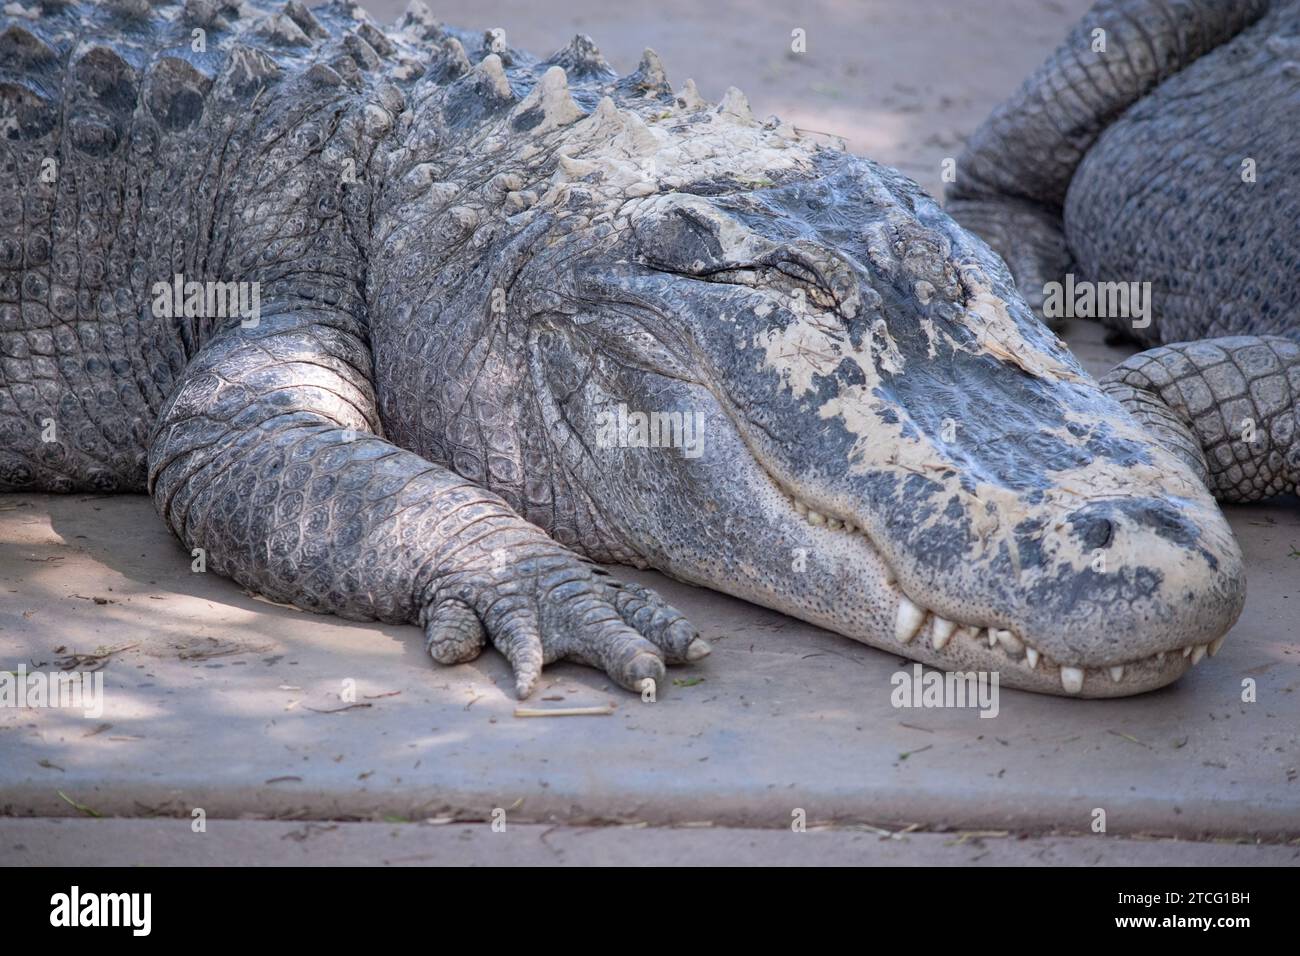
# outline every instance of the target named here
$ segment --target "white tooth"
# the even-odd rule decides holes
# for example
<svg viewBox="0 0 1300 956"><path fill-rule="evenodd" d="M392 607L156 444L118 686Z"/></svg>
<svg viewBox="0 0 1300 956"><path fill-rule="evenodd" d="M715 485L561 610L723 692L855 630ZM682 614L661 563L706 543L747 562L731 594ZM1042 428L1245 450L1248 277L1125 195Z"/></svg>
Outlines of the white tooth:
<svg viewBox="0 0 1300 956"><path fill-rule="evenodd" d="M1187 646L1182 649L1182 656L1185 658L1189 656L1192 652L1192 646Z"/></svg>
<svg viewBox="0 0 1300 956"><path fill-rule="evenodd" d="M1210 656L1215 656L1221 649L1226 640L1226 635L1223 635L1208 645L1208 652Z"/></svg>
<svg viewBox="0 0 1300 956"><path fill-rule="evenodd" d="M807 520L814 525L822 525L826 523L826 518L818 512L809 508L807 514Z"/></svg>
<svg viewBox="0 0 1300 956"><path fill-rule="evenodd" d="M1002 644L1005 650L1014 655L1018 655L1024 652L1024 645L1010 630L999 630L995 632L998 642Z"/></svg>
<svg viewBox="0 0 1300 956"><path fill-rule="evenodd" d="M801 501L795 500L794 505L796 512L802 516L806 517L808 513L808 506Z"/></svg>
<svg viewBox="0 0 1300 956"><path fill-rule="evenodd" d="M838 519L831 517L827 517L826 523L829 528L833 530L839 530L843 527L843 523Z"/></svg>
<svg viewBox="0 0 1300 956"><path fill-rule="evenodd" d="M1031 669L1035 669L1039 659L1039 653L1035 648L1027 647L1026 650L1026 657Z"/></svg>
<svg viewBox="0 0 1300 956"><path fill-rule="evenodd" d="M949 641L956 629L956 623L935 615L932 630L932 645L935 650L941 650Z"/></svg>
<svg viewBox="0 0 1300 956"><path fill-rule="evenodd" d="M1084 674L1083 670L1079 668L1062 666L1060 669L1060 677L1063 688L1067 693L1074 694L1078 693L1082 690L1084 678Z"/></svg>
<svg viewBox="0 0 1300 956"><path fill-rule="evenodd" d="M1197 665L1206 655L1206 645L1195 645L1191 653L1191 661L1193 666Z"/></svg>
<svg viewBox="0 0 1300 956"><path fill-rule="evenodd" d="M997 629L990 628L986 631L988 646L991 648L995 646L997 642Z"/></svg>
<svg viewBox="0 0 1300 956"><path fill-rule="evenodd" d="M1163 650L1155 655L1155 659L1157 663L1162 663L1164 659L1165 653Z"/></svg>
<svg viewBox="0 0 1300 956"><path fill-rule="evenodd" d="M859 529L858 530L857 526L851 523L845 522L844 526L845 530L851 533L857 533Z"/></svg>
<svg viewBox="0 0 1300 956"><path fill-rule="evenodd" d="M1121 682L1124 674L1124 666L1121 665L1109 667L1110 678L1116 683Z"/></svg>
<svg viewBox="0 0 1300 956"><path fill-rule="evenodd" d="M895 638L902 643L907 643L911 641L920 629L924 621L925 611L916 605L904 595L900 595L895 628Z"/></svg>

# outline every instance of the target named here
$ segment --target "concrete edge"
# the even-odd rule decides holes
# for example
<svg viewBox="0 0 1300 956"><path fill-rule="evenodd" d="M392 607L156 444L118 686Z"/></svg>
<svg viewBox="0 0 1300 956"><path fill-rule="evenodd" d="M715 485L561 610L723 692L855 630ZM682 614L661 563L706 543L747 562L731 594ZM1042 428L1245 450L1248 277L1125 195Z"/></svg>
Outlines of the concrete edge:
<svg viewBox="0 0 1300 956"><path fill-rule="evenodd" d="M369 821L418 822L433 819L484 821L499 807L518 823L576 826L636 824L663 827L702 824L732 828L781 829L788 827L795 809L802 809L808 823L847 826L866 824L894 829L914 828L921 831L990 830L1024 834L1089 833L1098 799L1048 790L1014 794L1014 803L990 804L962 800L959 795L885 789L868 793L729 792L712 794L623 792L567 793L551 787L497 794L451 790L429 791L398 787L382 791L315 789L293 782L254 786L215 786L209 782L177 787L139 782L102 788L65 784L0 786L0 817L190 818L194 808L201 808L209 819ZM1293 807L1243 802L1196 801L1173 806L1162 800L1133 795L1124 802L1102 801L1110 835L1157 836L1184 839L1247 839L1285 845L1300 838L1300 824Z"/></svg>
<svg viewBox="0 0 1300 956"><path fill-rule="evenodd" d="M209 820L200 833L186 820L11 818L0 820L0 866L239 866L564 865L999 866L1149 866L1176 867L1300 865L1300 846L1288 846L1125 838L1105 835L1022 838L980 830L946 834L825 829L661 828L637 826L575 827L514 824L494 829L491 823L408 824Z"/></svg>

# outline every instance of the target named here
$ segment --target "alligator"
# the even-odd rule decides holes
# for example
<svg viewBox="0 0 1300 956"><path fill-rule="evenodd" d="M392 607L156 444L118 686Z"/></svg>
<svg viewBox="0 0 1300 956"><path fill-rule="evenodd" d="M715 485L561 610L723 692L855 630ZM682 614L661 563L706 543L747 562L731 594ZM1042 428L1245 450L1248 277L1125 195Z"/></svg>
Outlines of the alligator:
<svg viewBox="0 0 1300 956"><path fill-rule="evenodd" d="M1091 9L1037 71L981 125L956 162L957 175L946 191L946 210L1004 256L1025 299L1041 312L1065 284L1124 290L1132 283L1150 284L1146 315L1110 308L1100 317L1118 336L1148 348L1102 377L1102 387L1187 463L1221 502L1249 502L1296 492L1300 477L1300 246L1296 242L1300 197L1300 0L1102 0Z"/></svg>
<svg viewBox="0 0 1300 956"><path fill-rule="evenodd" d="M1004 261L905 176L774 118L757 119L737 89L711 104L689 80L674 90L653 51L620 76L585 36L545 60L514 49L500 29L477 35L439 24L419 2L387 28L350 3L113 0L103 3L8 3L0 33L0 491L146 492L191 559L270 599L313 611L420 626L436 663L466 663L491 644L509 659L518 696L532 692L543 666L562 658L601 669L621 687L653 697L669 666L700 660L711 648L684 616L649 590L613 577L608 565L643 567L772 608L889 652L948 670L998 672L1004 685L1063 695L1115 697L1167 685L1220 646L1244 605L1243 556L1210 490L1188 461L1099 386L1018 293Z"/></svg>

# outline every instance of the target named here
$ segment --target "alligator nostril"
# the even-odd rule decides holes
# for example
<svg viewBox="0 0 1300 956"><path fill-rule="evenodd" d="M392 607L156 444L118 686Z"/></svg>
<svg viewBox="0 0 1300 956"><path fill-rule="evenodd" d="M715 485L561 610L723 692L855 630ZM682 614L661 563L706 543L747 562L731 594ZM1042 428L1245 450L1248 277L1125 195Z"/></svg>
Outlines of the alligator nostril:
<svg viewBox="0 0 1300 956"><path fill-rule="evenodd" d="M1107 548L1112 541L1114 530L1113 524L1109 519L1100 517L1087 518L1076 526L1076 532L1088 550Z"/></svg>

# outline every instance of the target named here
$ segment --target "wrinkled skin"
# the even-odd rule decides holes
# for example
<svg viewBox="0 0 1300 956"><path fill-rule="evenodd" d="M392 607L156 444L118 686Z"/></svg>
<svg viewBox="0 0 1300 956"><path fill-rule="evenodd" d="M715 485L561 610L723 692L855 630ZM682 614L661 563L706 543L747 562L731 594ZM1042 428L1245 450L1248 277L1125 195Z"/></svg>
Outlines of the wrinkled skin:
<svg viewBox="0 0 1300 956"><path fill-rule="evenodd" d="M1107 0L1097 3L1035 74L975 132L958 163L959 176L948 192L947 211L1005 256L1026 299L1041 307L1047 283L1062 282L1067 273L1084 282L1150 282L1151 310L1145 321L1112 314L1101 319L1122 336L1156 348L1123 363L1103 380L1103 387L1196 472L1220 501L1247 502L1296 491L1300 476L1300 311L1296 232L1300 200L1300 3L1296 0ZM1106 33L1106 51L1093 49L1096 30Z"/></svg>
<svg viewBox="0 0 1300 956"><path fill-rule="evenodd" d="M60 155L65 174L30 202L37 217L72 175L84 193L145 161L119 152L160 142L141 191L167 186L167 200L85 211L81 243L103 242L98 335L69 343L61 367L42 362L50 312L6 298L4 405L0 489L146 488L185 546L206 549L209 567L275 599L346 616L421 624L437 662L469 661L491 642L511 659L520 696L530 693L544 664L564 657L601 668L632 691L709 652L692 627L651 592L615 581L592 561L646 566L813 621L857 640L947 668L999 670L1006 685L1096 697L1135 693L1173 681L1231 628L1244 601L1241 553L1192 466L1107 397L1021 300L1002 261L897 172L810 143L777 121L756 122L735 90L712 107L688 83L673 95L652 53L620 80L584 39L541 64L501 42L443 30L417 9L385 35L347 7L290 7L276 18L208 22L224 65L167 66L135 25L130 57L113 54L124 28L108 20L105 46L77 45L72 18L42 24L33 69L69 69L92 89L117 89L125 111L73 141L27 118L0 196L12 204L42 154ZM163 320L142 307L150 283L174 274L261 283L260 320ZM701 423L699 447L624 447L606 418L621 405L631 412L680 412ZM23 288L63 288L59 263L88 254L56 219L54 250L38 262L30 224L14 232L25 245ZM67 397L79 375L124 375L134 369L117 327L168 358L134 374L148 385ZM132 263L115 236L157 236L152 260ZM33 424L52 415L72 439L41 443ZM92 297L60 304L91 324ZM226 149L205 159L202 145L221 137ZM30 31L5 40L30 52ZM54 388L28 384L50 368Z"/></svg>

